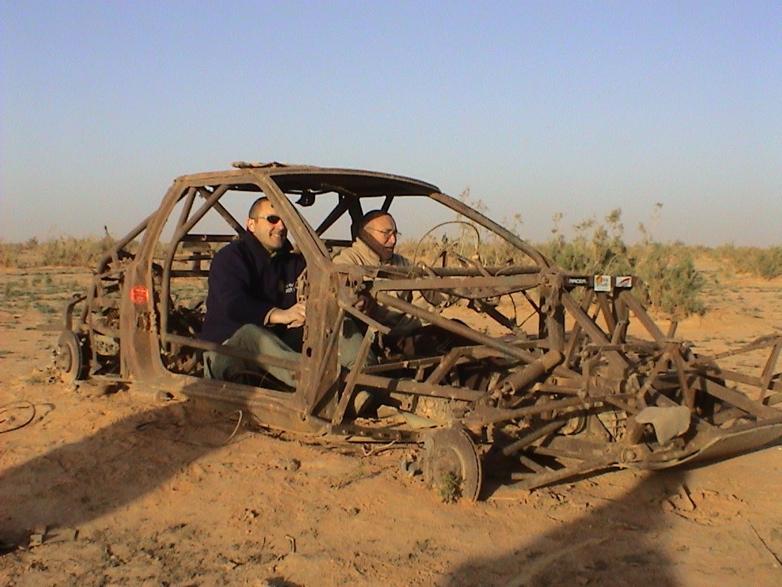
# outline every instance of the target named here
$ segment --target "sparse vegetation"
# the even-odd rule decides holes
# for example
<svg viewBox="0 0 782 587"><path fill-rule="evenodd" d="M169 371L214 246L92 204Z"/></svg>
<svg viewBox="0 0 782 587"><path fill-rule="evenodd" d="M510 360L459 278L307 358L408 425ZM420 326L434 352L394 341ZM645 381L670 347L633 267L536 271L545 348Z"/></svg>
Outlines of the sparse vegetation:
<svg viewBox="0 0 782 587"><path fill-rule="evenodd" d="M563 268L589 275L603 273L615 275L634 274L643 281L640 292L646 303L676 318L703 312L704 307L698 296L707 282L695 267L694 257L690 248L678 243L668 245L653 241L649 231L640 226L644 237L640 243L628 246L623 239L624 227L621 221L622 209L615 209L608 214L602 223L593 218L575 225L575 236L571 239L566 238L561 228L562 214L555 215L551 239L538 247Z"/></svg>
<svg viewBox="0 0 782 587"><path fill-rule="evenodd" d="M33 238L23 243L10 243L0 242L0 266L14 268L27 268L51 266L68 267L91 267L94 263L113 243L113 239L107 236L102 238L92 237L83 238L65 237L43 241Z"/></svg>
<svg viewBox="0 0 782 587"><path fill-rule="evenodd" d="M707 281L695 266L695 256L706 256L718 261L721 270L746 273L768 279L782 276L782 245L765 248L740 247L730 244L714 248L686 246L681 243L665 244L655 241L647 227L640 225L643 240L630 246L625 242L621 209L614 209L603 219L590 218L573 226L573 236L568 237L562 226L563 214L554 215L550 239L536 245L538 249L565 269L585 274L634 274L644 283L637 291L651 307L677 318L705 311L700 295ZM476 228L462 218L442 224L419 240L400 242L400 252L408 257L430 261L443 253L461 258L465 262L478 261L487 266L499 266L510 261L525 262L518 251L485 230ZM0 266L9 268L66 267L91 268L99 257L114 243L108 235L101 238L95 237L82 238L64 237L43 241L33 238L23 243L7 243L0 241ZM6 281L2 288L4 300L22 299L30 289L40 291L63 286L48 276L35 278L33 283ZM521 233L522 220L518 214L502 223L513 232ZM486 208L481 201L472 201L468 189L458 197L481 212ZM656 222L662 205L656 203L650 225Z"/></svg>
<svg viewBox="0 0 782 587"><path fill-rule="evenodd" d="M83 291L89 279L89 274L84 270L68 269L59 268L55 269L48 268L22 269L13 268L4 273L4 280L0 289L0 302L4 310L11 312L25 312L32 309L39 313L45 322L52 322L59 319L65 306L75 292Z"/></svg>
<svg viewBox="0 0 782 587"><path fill-rule="evenodd" d="M458 474L452 471L447 471L440 476L437 480L435 489L440 500L444 503L452 503L458 500L461 495L462 479Z"/></svg>
<svg viewBox="0 0 782 587"><path fill-rule="evenodd" d="M721 262L728 262L736 272L747 273L769 279L782 276L782 246L772 246L767 248L745 247L737 247L732 244L726 244L711 250L708 253L715 259Z"/></svg>
<svg viewBox="0 0 782 587"><path fill-rule="evenodd" d="M553 219L552 237L546 242L539 245L540 250L559 265L572 271L587 274L606 273L623 274L632 272L632 266L627 247L622 239L623 229L620 210L614 210L605 218L605 224L600 224L593 218L574 225L575 235L572 239L567 239L561 227L563 215L558 213Z"/></svg>
<svg viewBox="0 0 782 587"><path fill-rule="evenodd" d="M635 272L643 281L643 290L651 306L663 311L675 318L681 318L693 314L702 314L705 306L699 297L706 283L704 276L696 269L693 256L686 247L679 245L665 245L658 243L649 243L632 248L630 253L635 263Z"/></svg>

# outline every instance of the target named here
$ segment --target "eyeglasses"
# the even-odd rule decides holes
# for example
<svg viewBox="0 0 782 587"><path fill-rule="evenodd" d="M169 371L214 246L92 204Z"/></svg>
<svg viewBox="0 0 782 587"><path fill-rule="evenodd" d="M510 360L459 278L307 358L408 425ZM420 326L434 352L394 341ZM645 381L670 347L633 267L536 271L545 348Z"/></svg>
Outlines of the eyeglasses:
<svg viewBox="0 0 782 587"><path fill-rule="evenodd" d="M281 217L277 215L270 215L266 216L261 216L251 217L255 220L263 219L273 225L278 223L282 221Z"/></svg>
<svg viewBox="0 0 782 587"><path fill-rule="evenodd" d="M367 227L365 229L381 234L385 240L389 240L392 236L397 237L401 235L401 233L395 229L387 229L383 230Z"/></svg>

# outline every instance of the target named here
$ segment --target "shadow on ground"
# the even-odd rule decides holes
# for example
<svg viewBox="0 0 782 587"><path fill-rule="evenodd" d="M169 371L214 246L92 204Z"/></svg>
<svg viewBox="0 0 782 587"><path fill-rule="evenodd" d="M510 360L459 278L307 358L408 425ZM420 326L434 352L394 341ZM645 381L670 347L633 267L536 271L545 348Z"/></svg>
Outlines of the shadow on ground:
<svg viewBox="0 0 782 587"><path fill-rule="evenodd" d="M233 426L227 419L216 423L213 415L194 411L179 402L124 418L80 441L62 446L4 472L0 478L0 538L6 545L25 544L36 528L47 527L73 528L118 509L154 490L204 455L224 445L231 433Z"/></svg>
<svg viewBox="0 0 782 587"><path fill-rule="evenodd" d="M524 528L520 528L518 545L499 558L473 558L453 570L438 587L464 587L477 585L513 587L532 586L537 587L579 585L621 586L630 585L664 587L678 585L670 557L666 554L661 537L667 528L662 505L666 496L674 494L686 482L686 471L674 470L649 474L633 489L615 501L603 500L603 505L586 505L584 514L574 522L564 523L555 530L537 538L525 537Z"/></svg>

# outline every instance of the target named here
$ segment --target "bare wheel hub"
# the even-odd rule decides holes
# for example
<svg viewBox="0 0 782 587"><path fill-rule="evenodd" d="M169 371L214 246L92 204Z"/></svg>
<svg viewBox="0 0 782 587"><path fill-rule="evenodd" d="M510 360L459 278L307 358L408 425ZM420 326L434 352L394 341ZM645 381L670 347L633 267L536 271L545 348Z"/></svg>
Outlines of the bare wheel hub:
<svg viewBox="0 0 782 587"><path fill-rule="evenodd" d="M460 499L476 501L479 495L482 481L482 472L481 463L475 446L468 434L462 428L445 428L434 431L425 441L424 467L425 482L439 492L443 501L453 501Z"/></svg>
<svg viewBox="0 0 782 587"><path fill-rule="evenodd" d="M60 336L54 358L54 364L64 382L71 383L83 377L86 364L82 345L75 333L69 330L64 330Z"/></svg>

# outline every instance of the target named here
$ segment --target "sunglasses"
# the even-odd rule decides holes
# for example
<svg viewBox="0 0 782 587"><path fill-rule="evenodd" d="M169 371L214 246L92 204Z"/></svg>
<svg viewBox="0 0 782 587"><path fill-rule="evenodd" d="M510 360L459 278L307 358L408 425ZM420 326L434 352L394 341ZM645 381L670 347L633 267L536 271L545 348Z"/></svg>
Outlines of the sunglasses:
<svg viewBox="0 0 782 587"><path fill-rule="evenodd" d="M252 218L256 220L262 219L265 220L271 224L273 225L278 223L282 221L281 217L277 215L271 215L267 216L257 216Z"/></svg>

